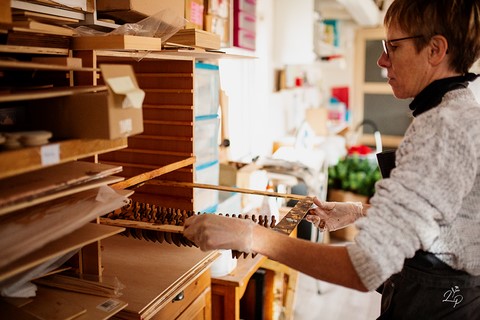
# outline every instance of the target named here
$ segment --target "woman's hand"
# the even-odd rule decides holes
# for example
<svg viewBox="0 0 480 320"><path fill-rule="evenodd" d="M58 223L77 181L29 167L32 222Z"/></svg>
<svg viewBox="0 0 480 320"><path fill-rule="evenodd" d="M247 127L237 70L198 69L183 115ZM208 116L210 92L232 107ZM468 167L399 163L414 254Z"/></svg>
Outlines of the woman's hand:
<svg viewBox="0 0 480 320"><path fill-rule="evenodd" d="M314 224L318 228L333 231L344 227L352 223L364 215L363 212L363 206L361 202L325 202L315 198L314 203L317 207L309 210L306 220Z"/></svg>
<svg viewBox="0 0 480 320"><path fill-rule="evenodd" d="M255 223L249 219L244 219L221 216L214 214L202 214L189 217L185 222L185 227L183 235L196 244L201 250L205 251L219 249L230 249L248 253L252 252L253 230Z"/></svg>

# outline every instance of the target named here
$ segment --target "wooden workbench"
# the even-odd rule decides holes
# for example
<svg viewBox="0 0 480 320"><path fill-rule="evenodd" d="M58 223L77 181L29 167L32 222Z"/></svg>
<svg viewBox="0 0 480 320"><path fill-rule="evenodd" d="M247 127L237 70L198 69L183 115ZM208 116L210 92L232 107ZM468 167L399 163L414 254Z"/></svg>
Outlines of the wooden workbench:
<svg viewBox="0 0 480 320"><path fill-rule="evenodd" d="M251 255L246 258L238 258L237 266L230 274L220 277L212 277L212 320L236 320L240 319L240 300L244 294L249 281L252 276L261 266L267 259L266 256L258 255L253 259Z"/></svg>
<svg viewBox="0 0 480 320"><path fill-rule="evenodd" d="M164 243L160 244L121 236L113 236L102 242L103 249L102 256L105 276L116 277L125 287L122 291L122 300L128 303L127 307L118 314L119 319L191 319L191 306L195 307L195 312L204 314L197 319L210 319L210 275L209 268L211 264L219 255L217 251L203 252L196 248L182 247Z"/></svg>

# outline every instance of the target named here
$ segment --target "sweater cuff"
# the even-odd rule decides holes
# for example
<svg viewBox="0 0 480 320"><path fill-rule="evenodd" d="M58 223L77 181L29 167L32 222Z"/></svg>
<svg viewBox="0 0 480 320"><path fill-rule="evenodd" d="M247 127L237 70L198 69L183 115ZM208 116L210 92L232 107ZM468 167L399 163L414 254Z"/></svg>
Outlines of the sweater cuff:
<svg viewBox="0 0 480 320"><path fill-rule="evenodd" d="M368 255L356 244L347 244L347 251L354 268L356 271L364 286L370 291L376 290L383 282L382 278L379 276L380 274L376 267L376 263L372 261Z"/></svg>

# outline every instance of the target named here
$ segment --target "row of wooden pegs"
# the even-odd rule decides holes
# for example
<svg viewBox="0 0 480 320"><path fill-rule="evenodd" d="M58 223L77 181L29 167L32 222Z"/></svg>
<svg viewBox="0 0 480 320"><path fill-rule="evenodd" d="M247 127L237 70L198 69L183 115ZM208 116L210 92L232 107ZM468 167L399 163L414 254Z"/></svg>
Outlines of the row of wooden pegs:
<svg viewBox="0 0 480 320"><path fill-rule="evenodd" d="M178 246L187 246L191 247L196 245L182 234L184 224L186 219L191 216L197 214L206 214L201 212L195 213L194 211L171 208L160 207L146 203L137 202L130 200L129 204L117 210L110 212L101 219L102 223L108 224L121 225L125 227L125 231L121 235L132 237L136 239L162 243L174 244ZM250 219L262 226L268 228L273 228L277 222L274 216L270 217L266 215L230 214L224 214L228 217L244 219ZM232 258L248 257L247 253L232 250ZM217 215L224 215L222 212Z"/></svg>

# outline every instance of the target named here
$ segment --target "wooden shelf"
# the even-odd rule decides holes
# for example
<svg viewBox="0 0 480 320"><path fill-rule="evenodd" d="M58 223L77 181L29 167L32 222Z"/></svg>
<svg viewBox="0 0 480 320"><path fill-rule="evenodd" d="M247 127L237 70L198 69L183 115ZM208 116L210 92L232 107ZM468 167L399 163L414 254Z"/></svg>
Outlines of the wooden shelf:
<svg viewBox="0 0 480 320"><path fill-rule="evenodd" d="M98 139L86 140L82 140L78 139L74 140L68 140L37 147L33 147L16 150L0 152L0 179L18 174L27 172L44 167L48 165L58 164L83 158L106 152L122 149L127 147L127 138L112 140L102 140ZM50 160L53 152L53 157L59 156L57 160L50 164Z"/></svg>
<svg viewBox="0 0 480 320"><path fill-rule="evenodd" d="M50 64L32 62L14 61L10 61L0 60L0 68L16 69L33 70L59 71L81 71L90 72L99 71L99 69L93 68L88 68L80 67L82 68Z"/></svg>
<svg viewBox="0 0 480 320"><path fill-rule="evenodd" d="M85 14L83 11L79 10L59 4L55 4L55 2L51 1L31 1L11 0L11 6L12 8L38 12L56 15L76 19L81 20L85 20Z"/></svg>
<svg viewBox="0 0 480 320"><path fill-rule="evenodd" d="M42 99L55 98L57 97L68 96L85 93L93 93L107 90L107 86L78 86L76 87L61 87L53 88L51 87L43 89L9 93L7 94L0 94L0 102L7 102L20 101Z"/></svg>
<svg viewBox="0 0 480 320"><path fill-rule="evenodd" d="M0 52L8 53L31 54L42 54L68 56L69 52L69 49L61 48L40 47L36 47L12 45L0 45Z"/></svg>
<svg viewBox="0 0 480 320"><path fill-rule="evenodd" d="M167 59L180 60L203 59L213 59L211 60L220 59L255 59L257 57L237 54L231 54L219 51L212 51L181 49L177 49L173 50L151 51L117 51L95 50L96 56L123 58L137 58L142 57L142 59Z"/></svg>
<svg viewBox="0 0 480 320"><path fill-rule="evenodd" d="M0 282L8 278L30 269L53 258L63 255L78 249L84 246L109 237L125 230L124 228L103 225L92 223L90 223L57 240L51 242L41 249L33 252L0 269Z"/></svg>
<svg viewBox="0 0 480 320"><path fill-rule="evenodd" d="M53 200L80 192L119 182L125 179L121 177L112 176L98 179L92 181L80 184L80 185L64 189L60 191L25 200L23 201L6 206L0 206L0 216L11 212L44 203L48 201Z"/></svg>

